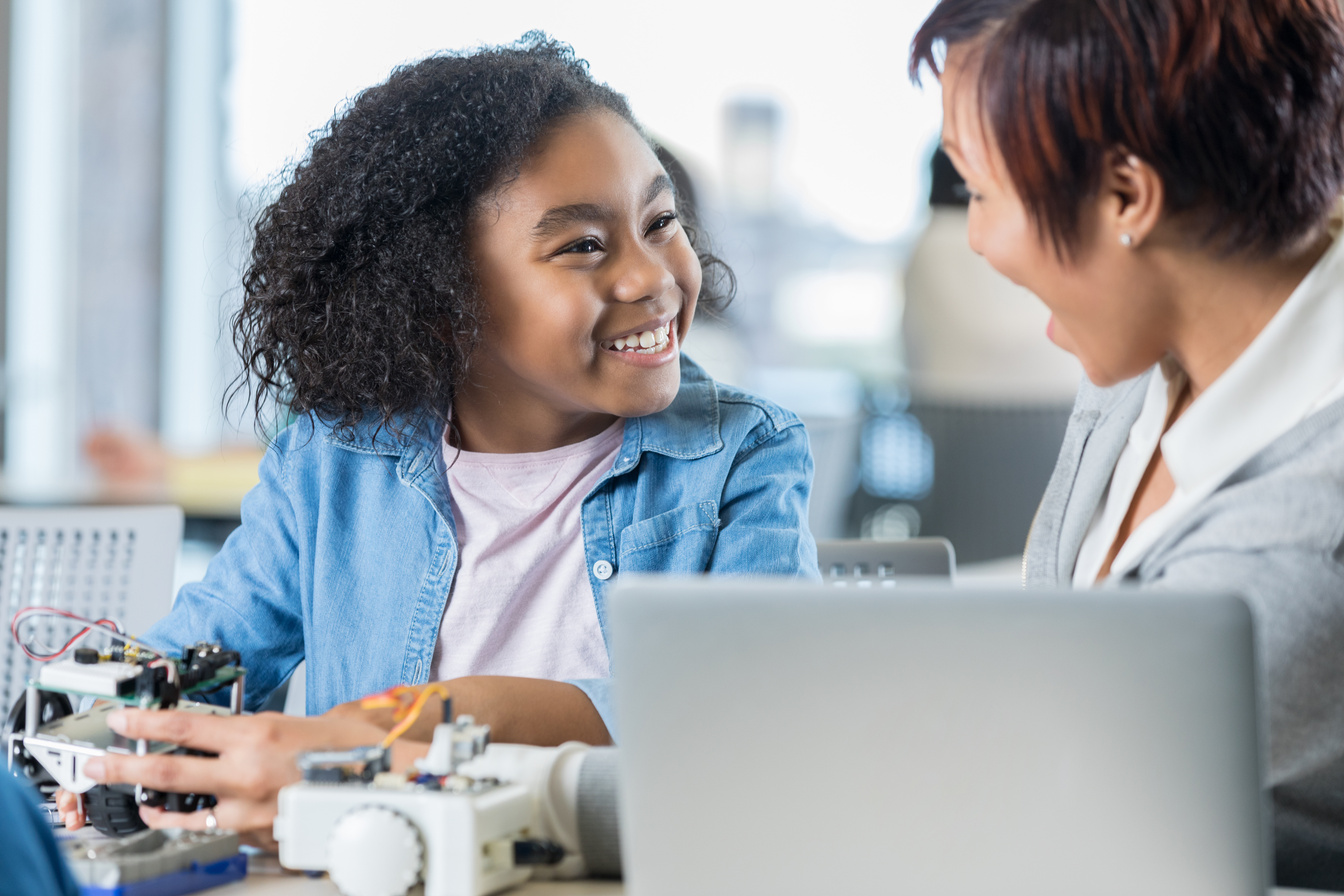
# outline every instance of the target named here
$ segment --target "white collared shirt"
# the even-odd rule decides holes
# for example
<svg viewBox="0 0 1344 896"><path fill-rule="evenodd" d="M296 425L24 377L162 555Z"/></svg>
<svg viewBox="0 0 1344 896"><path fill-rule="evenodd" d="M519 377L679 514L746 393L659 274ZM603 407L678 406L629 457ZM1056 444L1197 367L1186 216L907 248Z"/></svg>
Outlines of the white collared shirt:
<svg viewBox="0 0 1344 896"><path fill-rule="evenodd" d="M1112 562L1110 575L1119 576L1135 568L1158 540L1241 465L1289 429L1344 394L1344 238L1335 241L1251 344L1184 412L1163 436L1162 430L1173 393L1183 387L1184 374L1169 379L1161 364L1153 370L1144 404L1114 470L1108 490L1093 517L1076 562L1072 581L1075 587L1093 586L1134 498L1139 483L1159 444L1176 488L1168 502L1141 522L1131 533Z"/></svg>

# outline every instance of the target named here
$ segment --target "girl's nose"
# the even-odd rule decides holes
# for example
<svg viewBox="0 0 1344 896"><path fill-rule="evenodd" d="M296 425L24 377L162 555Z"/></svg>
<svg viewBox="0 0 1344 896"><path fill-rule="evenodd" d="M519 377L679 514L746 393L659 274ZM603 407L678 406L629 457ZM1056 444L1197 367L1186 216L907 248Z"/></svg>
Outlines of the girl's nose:
<svg viewBox="0 0 1344 896"><path fill-rule="evenodd" d="M624 251L613 288L613 297L620 302L637 302L645 299L658 298L673 288L675 284L675 278L663 259L643 246L636 246Z"/></svg>

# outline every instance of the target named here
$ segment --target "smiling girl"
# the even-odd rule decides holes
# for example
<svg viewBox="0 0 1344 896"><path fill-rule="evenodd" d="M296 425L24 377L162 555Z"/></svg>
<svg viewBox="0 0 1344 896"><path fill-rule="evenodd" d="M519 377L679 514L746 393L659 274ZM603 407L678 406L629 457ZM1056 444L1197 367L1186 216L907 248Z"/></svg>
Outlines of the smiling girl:
<svg viewBox="0 0 1344 896"><path fill-rule="evenodd" d="M200 582L182 589L171 613L145 637L164 648L211 638L242 652L253 709L305 659L309 715L396 685L447 680L456 708L491 724L496 739L544 744L612 739L605 592L620 575L637 572L817 575L815 546L805 521L812 467L804 429L794 414L712 380L681 352L698 305L722 306L732 277L700 244L667 174L620 95L593 80L567 47L530 34L518 46L426 58L360 94L317 141L258 224L235 337L255 386L258 412L274 399L300 418L271 445L236 530ZM219 752L219 759L110 759L100 777L179 789L189 784L221 797L213 821L224 827L265 830L277 786L294 777L295 750L377 741L360 722L263 716L201 721L163 712L127 714L116 722L127 732ZM207 820L143 810L155 826L203 827Z"/></svg>

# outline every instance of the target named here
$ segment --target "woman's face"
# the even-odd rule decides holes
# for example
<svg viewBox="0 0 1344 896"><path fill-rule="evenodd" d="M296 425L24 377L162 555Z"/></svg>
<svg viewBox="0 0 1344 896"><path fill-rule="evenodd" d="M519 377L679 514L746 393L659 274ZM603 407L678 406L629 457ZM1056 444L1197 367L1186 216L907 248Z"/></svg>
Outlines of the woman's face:
<svg viewBox="0 0 1344 896"><path fill-rule="evenodd" d="M472 253L488 316L481 344L472 357L473 379L487 385L494 399L523 411L542 407L564 415L640 416L665 409L679 391L679 348L691 324L701 284L701 266L676 216L674 187L651 148L631 125L613 113L595 111L561 121L541 141L516 178L480 209L472 231Z"/></svg>
<svg viewBox="0 0 1344 896"><path fill-rule="evenodd" d="M1104 387L1137 375L1161 359L1166 352L1164 311L1156 290L1145 288L1131 250L1122 246L1116 226L1125 200L1104 187L1096 198L1085 201L1081 216L1078 248L1066 262L1060 259L1051 243L1042 236L1014 189L1002 158L983 122L977 96L978 72L971 49L952 47L941 79L944 109L942 144L970 191L968 236L971 248L1005 276L1036 294L1052 312L1046 333L1056 344L1078 357L1091 381Z"/></svg>

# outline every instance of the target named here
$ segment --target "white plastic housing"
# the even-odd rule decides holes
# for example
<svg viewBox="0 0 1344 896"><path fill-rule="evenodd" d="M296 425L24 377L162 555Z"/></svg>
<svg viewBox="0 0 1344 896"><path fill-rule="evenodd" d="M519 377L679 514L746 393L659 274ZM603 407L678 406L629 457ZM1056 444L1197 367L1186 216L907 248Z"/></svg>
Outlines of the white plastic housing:
<svg viewBox="0 0 1344 896"><path fill-rule="evenodd" d="M389 789L361 784L333 784L300 782L281 789L274 827L281 865L294 870L329 871L329 843L338 823L349 812L371 806L385 807L408 819L418 830L424 849L423 872L424 896L485 896L521 883L531 875L531 869L514 865L512 841L525 838L531 811L531 798L525 787L508 783L479 793L456 793L415 788ZM370 855L370 864L384 857Z"/></svg>
<svg viewBox="0 0 1344 896"><path fill-rule="evenodd" d="M82 771L89 758L102 757L107 753L134 754L136 742L115 734L107 727L106 716L122 707L121 703L99 703L85 712L59 718L40 728L37 735L19 738L25 749L48 771L59 786L72 793L85 793L97 784ZM220 715L228 715L227 708L190 701L181 701L176 708L183 711ZM177 748L172 744L152 741L147 744L148 753L166 753Z"/></svg>
<svg viewBox="0 0 1344 896"><path fill-rule="evenodd" d="M145 668L135 663L115 662L101 662L84 665L73 660L63 660L50 663L40 669L38 681L42 687L78 692L91 696L117 697L119 693L118 687L124 682L136 678Z"/></svg>

